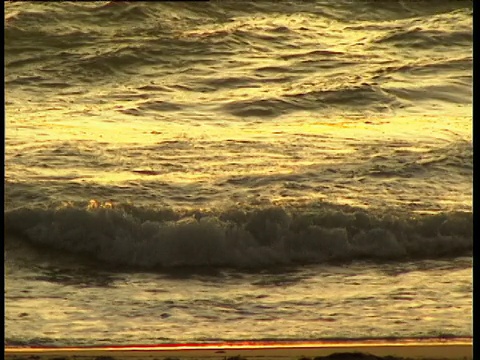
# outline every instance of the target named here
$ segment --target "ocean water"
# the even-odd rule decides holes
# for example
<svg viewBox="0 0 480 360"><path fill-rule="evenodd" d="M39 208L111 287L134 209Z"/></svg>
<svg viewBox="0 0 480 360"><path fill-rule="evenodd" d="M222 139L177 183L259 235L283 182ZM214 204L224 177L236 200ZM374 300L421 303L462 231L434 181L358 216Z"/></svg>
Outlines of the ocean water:
<svg viewBox="0 0 480 360"><path fill-rule="evenodd" d="M472 335L472 1L309 1L111 2L5 2L5 34L5 344L10 345L99 345L232 340L345 339L388 337L468 337Z"/></svg>

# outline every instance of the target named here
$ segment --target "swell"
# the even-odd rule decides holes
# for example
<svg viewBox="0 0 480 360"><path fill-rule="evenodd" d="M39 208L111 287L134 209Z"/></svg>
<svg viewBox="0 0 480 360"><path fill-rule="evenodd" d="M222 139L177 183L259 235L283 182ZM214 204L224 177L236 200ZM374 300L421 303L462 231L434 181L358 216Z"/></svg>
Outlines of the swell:
<svg viewBox="0 0 480 360"><path fill-rule="evenodd" d="M461 31L445 31L429 29L423 29L419 27L415 27L413 28L389 33L374 42L379 44L386 43L391 43L396 46L402 47L426 49L432 48L447 43L451 46L456 45L470 45L474 36L469 28Z"/></svg>
<svg viewBox="0 0 480 360"><path fill-rule="evenodd" d="M369 212L348 207L339 207L321 203L305 208L283 208L279 207L230 209L218 212L195 210L181 212L166 208L162 209L144 208L127 205L100 204L92 200L88 208L71 205L54 208L21 208L5 212L5 226L7 238L15 236L51 251L60 251L88 258L106 265L150 269L185 267L222 267L248 269L333 262L338 263L347 263L354 260L391 261L408 261L414 259L452 258L471 255L473 243L472 213L458 212L419 215Z"/></svg>
<svg viewBox="0 0 480 360"><path fill-rule="evenodd" d="M291 5L250 3L246 5L209 3L201 7L191 4L106 2L100 4L40 3L26 7L9 4L5 29L5 62L8 69L5 81L11 90L24 89L42 96L47 89L51 89L50 100L56 94L63 100L65 89L80 87L88 93L92 83L114 99L119 84L144 89L140 95L150 99L155 96L172 98L172 93L180 92L179 99L190 93L205 97L214 109L232 118L275 117L299 111L366 111L385 112L420 106L416 99L457 103L469 103L471 99L469 74L458 84L458 76L471 68L471 16L465 1L424 19L418 12L430 11L431 5L408 10L399 2L379 7L367 2L363 4L367 18L373 11L384 17L382 21L351 20L353 10L349 2L329 5L312 3L296 4L294 14ZM190 102L166 107L153 104L136 104L120 112L132 115L187 110L193 106ZM411 14L407 19L393 22L389 19L394 9ZM152 79L163 82L162 88L147 89ZM431 81L432 77L443 79L438 86ZM242 88L259 90L243 93ZM418 81L417 75L429 76ZM458 54L452 62L452 53ZM420 59L415 54L421 50Z"/></svg>

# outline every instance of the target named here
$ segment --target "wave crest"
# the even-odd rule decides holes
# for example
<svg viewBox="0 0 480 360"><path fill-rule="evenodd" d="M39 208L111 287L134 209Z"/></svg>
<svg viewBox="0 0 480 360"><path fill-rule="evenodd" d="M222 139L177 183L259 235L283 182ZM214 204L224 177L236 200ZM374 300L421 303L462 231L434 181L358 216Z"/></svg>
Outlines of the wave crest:
<svg viewBox="0 0 480 360"><path fill-rule="evenodd" d="M337 208L330 206L317 206L307 209L286 209L278 207L259 209L229 209L222 212L196 211L179 212L171 209L155 209L121 205L92 206L92 201L88 209L70 206L54 209L22 208L5 212L6 234L19 236L32 243L71 253L86 255L102 263L143 268L165 268L191 266L250 268L330 262L346 262L358 259L365 259L377 261L464 256L471 254L473 243L472 214L463 212L420 215L377 214L350 208Z"/></svg>

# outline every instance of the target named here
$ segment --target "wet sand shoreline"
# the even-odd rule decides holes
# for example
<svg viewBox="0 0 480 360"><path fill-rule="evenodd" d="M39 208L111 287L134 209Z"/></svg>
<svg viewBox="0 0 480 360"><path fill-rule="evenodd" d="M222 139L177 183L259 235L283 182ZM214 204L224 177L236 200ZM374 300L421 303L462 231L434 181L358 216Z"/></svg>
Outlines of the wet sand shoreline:
<svg viewBox="0 0 480 360"><path fill-rule="evenodd" d="M92 359L100 360L159 359L228 359L235 360L260 359L264 360L273 359L295 360L299 359L350 360L378 360L386 357L390 360L401 359L429 359L433 360L454 359L473 359L473 339L464 338L460 339L415 340L355 341L277 342L253 342L202 344L167 344L154 346L109 347L47 348L5 347L5 358L13 360L27 359L32 360Z"/></svg>

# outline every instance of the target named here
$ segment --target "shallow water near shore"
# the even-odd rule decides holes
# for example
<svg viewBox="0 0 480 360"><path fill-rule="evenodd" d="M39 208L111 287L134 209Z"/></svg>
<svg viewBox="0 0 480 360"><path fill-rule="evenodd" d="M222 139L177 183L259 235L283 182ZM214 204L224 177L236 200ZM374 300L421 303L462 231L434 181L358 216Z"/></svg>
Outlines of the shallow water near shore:
<svg viewBox="0 0 480 360"><path fill-rule="evenodd" d="M315 1L223 3L113 2L6 2L5 7L5 77L6 99L5 172L5 344L62 346L246 340L393 338L472 336L472 165L472 1L407 2L345 1Z"/></svg>
<svg viewBox="0 0 480 360"><path fill-rule="evenodd" d="M16 262L16 269L7 261L6 301L8 305L6 328L9 345L64 345L153 344L162 342L232 340L278 340L382 337L386 335L396 337L469 336L472 324L466 317L471 308L471 260L466 258L378 264L357 262L341 265L316 265L248 271L221 269L204 270L195 268L177 269L162 273L132 271L126 272L97 269L74 263L67 259L68 265L37 257L34 266Z"/></svg>

